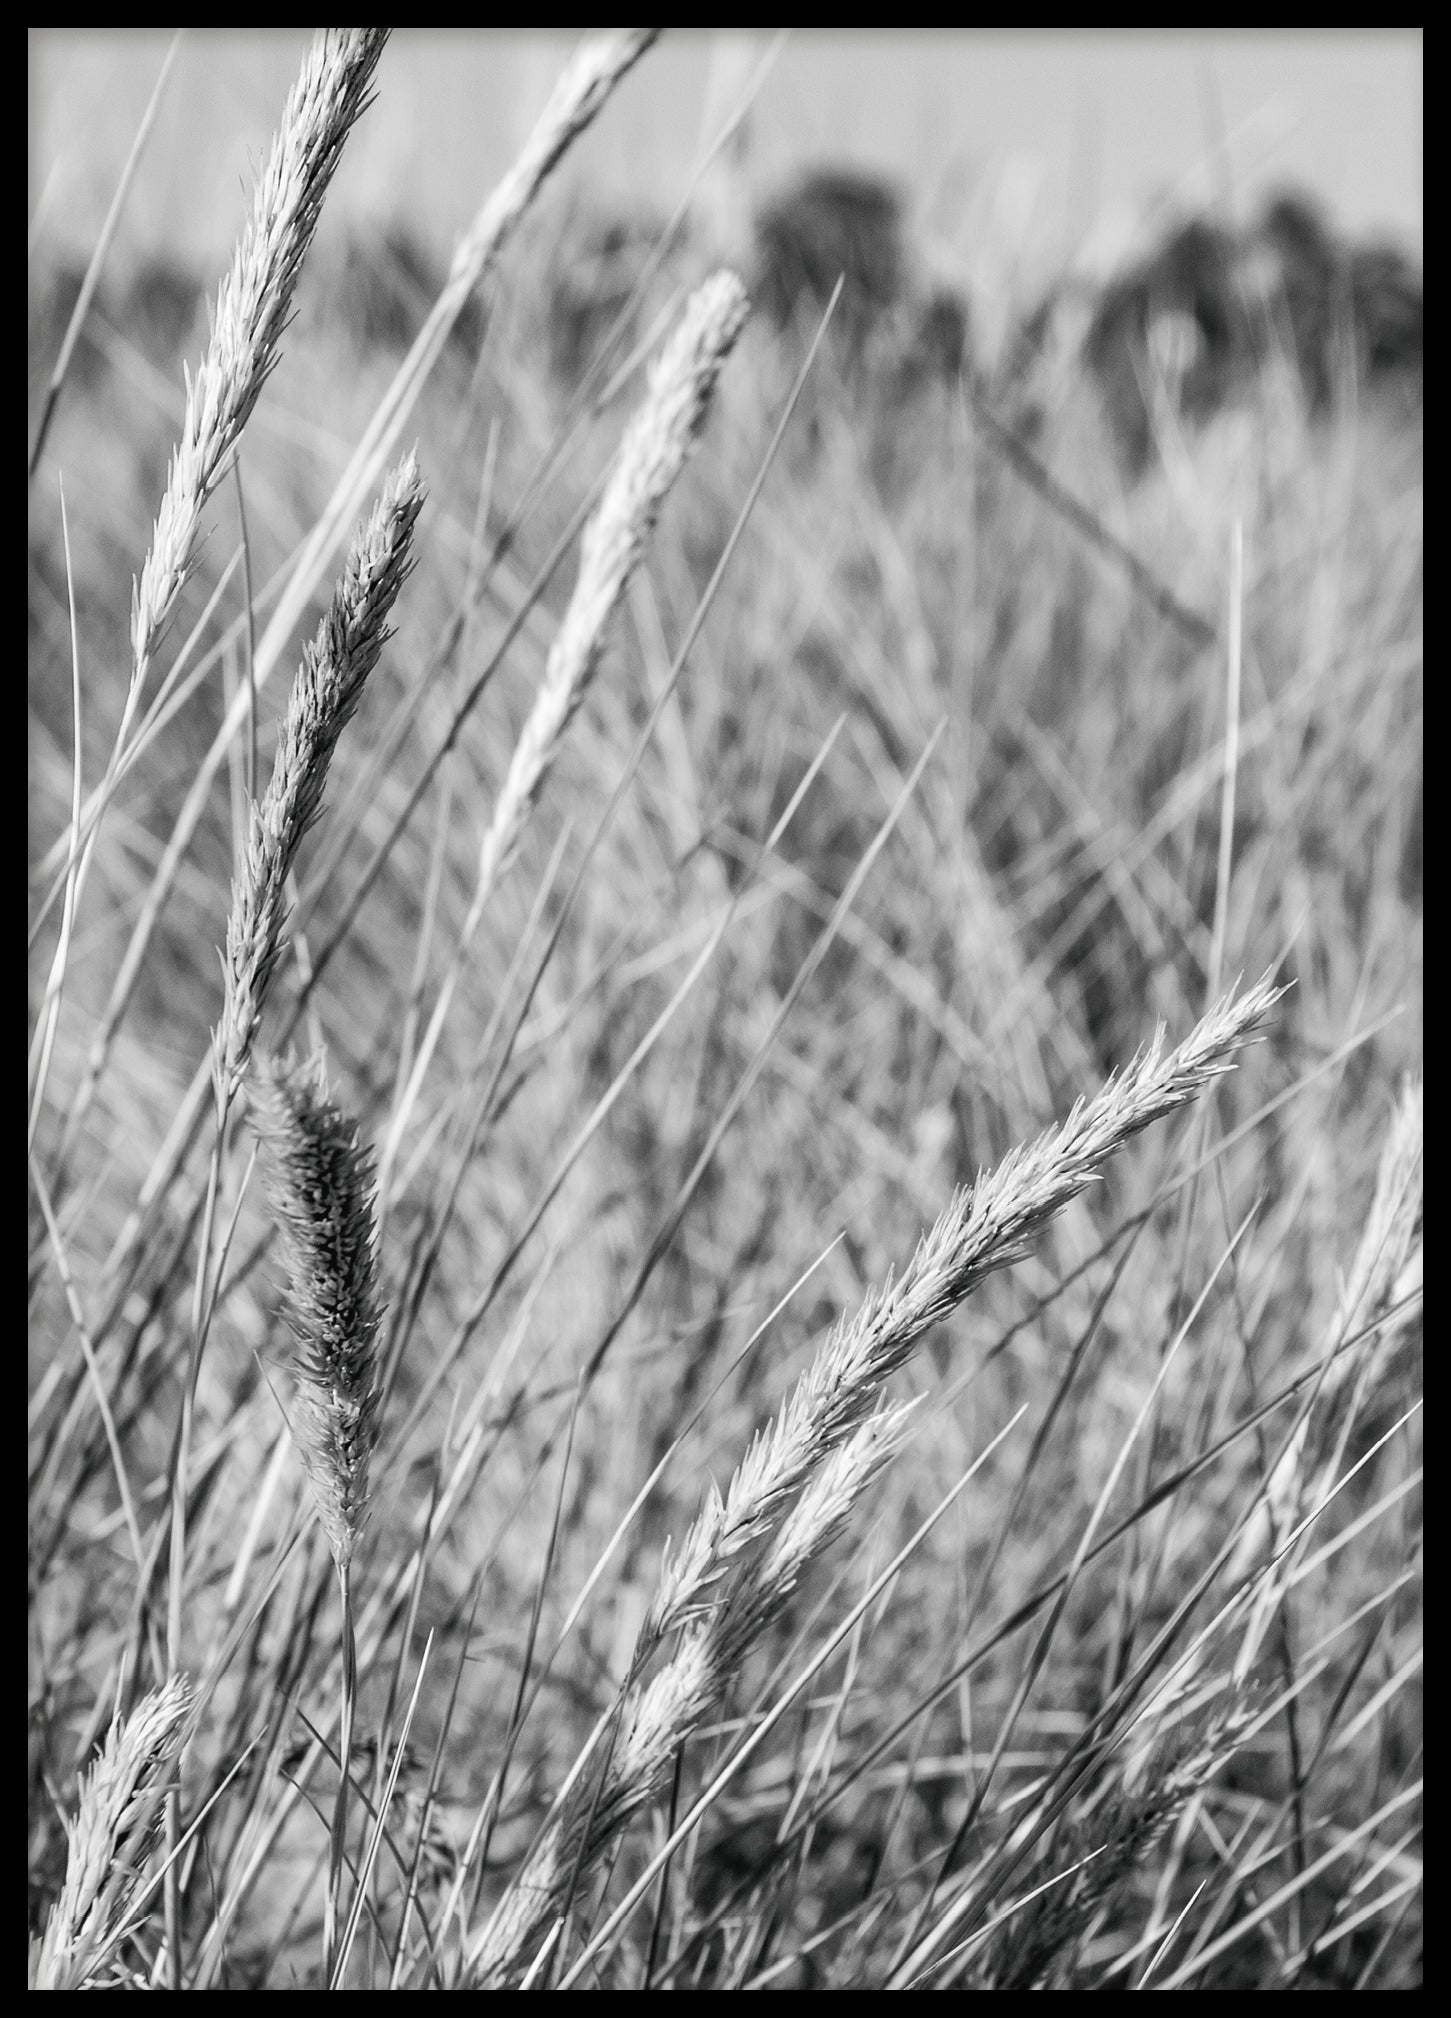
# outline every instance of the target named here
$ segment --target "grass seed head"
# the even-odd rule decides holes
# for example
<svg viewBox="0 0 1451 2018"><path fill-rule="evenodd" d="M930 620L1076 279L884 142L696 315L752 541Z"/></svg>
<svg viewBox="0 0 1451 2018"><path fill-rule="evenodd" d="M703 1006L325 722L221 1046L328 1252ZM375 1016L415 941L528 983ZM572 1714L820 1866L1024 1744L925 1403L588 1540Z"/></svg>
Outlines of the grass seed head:
<svg viewBox="0 0 1451 2018"><path fill-rule="evenodd" d="M82 1775L76 1816L66 1824L69 1847L64 1887L48 1921L40 1954L35 1988L76 1989L90 1986L102 1968L140 1884L159 1824L159 1797L171 1762L176 1756L195 1696L187 1676L179 1673L139 1701L128 1716L116 1718L92 1767Z"/></svg>
<svg viewBox="0 0 1451 2018"><path fill-rule="evenodd" d="M317 41L292 92L254 196L253 217L219 290L212 339L194 378L188 377L185 418L145 562L133 592L132 635L135 677L140 678L157 645L195 558L201 514L278 358L281 337L290 318L297 281L348 133L369 103L369 85L386 40L386 29L326 31Z"/></svg>
<svg viewBox="0 0 1451 2018"><path fill-rule="evenodd" d="M251 808L248 848L240 880L234 883L224 962L225 1011L213 1039L213 1074L219 1115L228 1107L245 1073L284 940L288 882L302 840L319 817L332 754L390 634L386 620L413 565L411 552L414 528L425 494L412 453L394 469L371 516L355 537L328 611L302 660L279 737L271 779L261 801Z"/></svg>
<svg viewBox="0 0 1451 2018"><path fill-rule="evenodd" d="M367 1512L369 1459L377 1437L380 1371L376 1341L382 1314L377 1294L372 1157L359 1146L357 1128L328 1098L324 1077L294 1066L259 1060L252 1081L253 1122L263 1150L265 1187L281 1233L289 1278L286 1312L295 1340L295 1400L291 1428L310 1480L317 1509L340 1573L348 1571Z"/></svg>

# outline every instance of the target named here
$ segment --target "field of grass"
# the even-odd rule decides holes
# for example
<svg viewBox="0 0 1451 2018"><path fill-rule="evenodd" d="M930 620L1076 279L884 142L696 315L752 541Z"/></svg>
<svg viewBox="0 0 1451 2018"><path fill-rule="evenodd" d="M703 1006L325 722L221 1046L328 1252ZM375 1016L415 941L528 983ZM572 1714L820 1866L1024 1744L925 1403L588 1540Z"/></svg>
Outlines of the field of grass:
<svg viewBox="0 0 1451 2018"><path fill-rule="evenodd" d="M78 279L31 251L29 648L29 1917L32 1981L48 1987L1414 1987L1421 1978L1422 513L1420 408L1342 377L1317 413L1284 355L1192 423L1149 386L1153 452L1131 477L1077 345L1041 343L1021 367L921 355L898 317L749 312L691 221L650 227L632 288L598 285L600 233L551 169L645 47L589 44L445 275L396 238L330 231L326 185L390 59L369 37L323 44L286 112L230 277L100 269L59 374Z"/></svg>

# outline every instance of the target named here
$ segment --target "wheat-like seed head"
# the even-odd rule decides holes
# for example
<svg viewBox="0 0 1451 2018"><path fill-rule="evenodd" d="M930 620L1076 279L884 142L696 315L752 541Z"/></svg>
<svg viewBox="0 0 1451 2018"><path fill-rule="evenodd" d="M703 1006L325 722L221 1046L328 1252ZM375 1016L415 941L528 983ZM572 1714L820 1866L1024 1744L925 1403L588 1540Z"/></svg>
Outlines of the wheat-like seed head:
<svg viewBox="0 0 1451 2018"><path fill-rule="evenodd" d="M290 97L254 196L253 217L219 290L212 338L194 379L188 377L185 418L145 563L132 594L133 680L142 678L195 558L200 515L275 363L302 263L315 232L323 201L348 134L370 101L368 87L387 37L386 29L327 31L316 42Z"/></svg>
<svg viewBox="0 0 1451 2018"><path fill-rule="evenodd" d="M1223 1072L1282 993L1265 980L1215 1005L1178 1048L1165 1054L1161 1030L1141 1055L1063 1122L955 1195L900 1278L871 1293L853 1320L837 1325L769 1431L755 1439L723 1498L714 1488L679 1552L666 1561L632 1664L637 1674L668 1633L684 1628L678 1647L654 1676L626 1698L618 1738L598 1786L581 1778L472 1950L473 1981L507 1981L563 1905L570 1874L600 1854L628 1819L657 1790L676 1752L719 1702L748 1651L782 1610L804 1569L840 1530L867 1486L901 1445L908 1409L881 1409L882 1386L926 1333L994 1271L1021 1257L1044 1226L1092 1181L1100 1165L1142 1129L1182 1107ZM747 1549L765 1540L755 1560Z"/></svg>
<svg viewBox="0 0 1451 2018"><path fill-rule="evenodd" d="M722 1498L714 1489L679 1550L665 1565L645 1631L654 1640L671 1631L705 1601L727 1561L770 1527L820 1460L872 1413L885 1381L905 1362L927 1331L955 1309L991 1273L1023 1257L1041 1230L1096 1177L1099 1166L1144 1128L1188 1103L1215 1077L1225 1071L1281 993L1266 980L1214 1006L1178 1048L1165 1055L1161 1030L1146 1050L1088 1101L1080 1101L1063 1124L1009 1154L995 1169L957 1192L900 1276L871 1292L854 1317L838 1323L771 1428L755 1439Z"/></svg>
<svg viewBox="0 0 1451 2018"><path fill-rule="evenodd" d="M526 816L599 663L609 622L649 543L663 501L679 475L699 436L719 373L744 324L749 306L740 280L726 269L711 276L692 296L674 334L652 368L647 397L627 429L605 492L583 535L577 584L551 649L535 705L522 731L481 848L479 886L484 890L496 880L517 841Z"/></svg>
<svg viewBox="0 0 1451 2018"><path fill-rule="evenodd" d="M262 800L251 808L249 843L241 878L234 885L224 961L225 1009L213 1040L213 1073L219 1116L226 1111L246 1071L272 977L283 948L287 880L303 838L319 816L332 753L390 634L386 621L413 564L410 554L414 526L426 494L411 452L394 470L368 522L355 537L329 609L302 660L279 737L271 779Z"/></svg>
<svg viewBox="0 0 1451 2018"><path fill-rule="evenodd" d="M625 73L638 61L658 35L659 29L634 29L591 38L581 45L560 77L519 158L482 207L457 248L451 266L449 289L462 300L481 284L544 180L580 132L591 122Z"/></svg>
<svg viewBox="0 0 1451 2018"><path fill-rule="evenodd" d="M372 1160L358 1142L357 1126L328 1099L324 1074L259 1059L251 1083L253 1122L264 1153L264 1184L281 1232L289 1277L286 1314L295 1338L295 1399L291 1426L339 1572L349 1569L367 1512L369 1459L377 1437L380 1375L376 1340L383 1310L378 1302Z"/></svg>
<svg viewBox="0 0 1451 2018"><path fill-rule="evenodd" d="M81 1778L76 1816L66 1823L69 1847L64 1887L48 1921L39 1957L35 1988L77 1989L86 1987L102 1968L140 1884L159 1823L159 1798L172 1760L176 1757L195 1696L188 1677L179 1673L137 1703L127 1718L116 1718L93 1765Z"/></svg>
<svg viewBox="0 0 1451 2018"><path fill-rule="evenodd" d="M476 882L453 963L441 986L382 1154L383 1188L388 1190L394 1152L443 1028L462 961L481 922L489 896L509 862L568 727L600 663L610 621L648 545L660 509L695 445L721 368L744 323L748 304L737 276L721 270L690 298L676 331L653 367L646 399L628 427L602 499L585 530L575 588L549 654L540 688L514 751L481 845Z"/></svg>

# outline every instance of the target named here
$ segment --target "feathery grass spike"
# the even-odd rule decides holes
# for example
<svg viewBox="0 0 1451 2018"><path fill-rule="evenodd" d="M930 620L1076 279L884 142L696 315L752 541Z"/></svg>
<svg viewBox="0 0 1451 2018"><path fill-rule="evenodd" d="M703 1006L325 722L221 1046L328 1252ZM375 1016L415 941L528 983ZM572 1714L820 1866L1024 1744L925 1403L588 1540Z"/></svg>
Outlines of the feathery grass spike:
<svg viewBox="0 0 1451 2018"><path fill-rule="evenodd" d="M748 303L738 276L723 269L703 284L691 298L673 336L651 370L647 396L628 427L602 500L585 530L575 590L551 650L538 697L519 741L481 849L480 886L490 886L508 859L529 808L598 666L611 616L648 545L663 502L694 447L722 367L746 320Z"/></svg>
<svg viewBox="0 0 1451 2018"><path fill-rule="evenodd" d="M425 493L411 452L394 471L367 523L356 536L330 606L302 660L279 737L271 780L260 803L251 808L248 849L240 881L234 883L224 962L225 1004L213 1045L213 1072L218 1112L225 1111L245 1074L272 978L283 947L287 880L302 840L319 816L332 753L390 634L386 620L413 565L410 545Z"/></svg>
<svg viewBox="0 0 1451 2018"><path fill-rule="evenodd" d="M251 1081L254 1124L264 1152L264 1184L283 1239L289 1279L286 1314L296 1342L293 1433L308 1474L319 1516L340 1572L348 1570L367 1513L369 1461L377 1435L380 1371L376 1338L382 1314L378 1300L371 1157L358 1143L357 1127L328 1098L322 1073L260 1059Z"/></svg>
<svg viewBox="0 0 1451 2018"><path fill-rule="evenodd" d="M1023 1257L1045 1225L1096 1177L1100 1165L1143 1129L1183 1106L1232 1065L1234 1052L1249 1039L1281 993L1266 977L1239 997L1227 996L1210 1010L1179 1047L1165 1054L1161 1029L1146 1050L1088 1101L1079 1100L1066 1120L956 1192L901 1274L870 1293L853 1318L838 1323L770 1429L756 1437L723 1497L714 1491L677 1552L665 1566L650 1615L650 1634L660 1638L706 1602L725 1564L772 1524L817 1464L873 1411L884 1383L906 1360L927 1331L950 1313L991 1273Z"/></svg>
<svg viewBox="0 0 1451 2018"><path fill-rule="evenodd" d="M68 1852L63 1889L49 1917L40 1953L35 1987L42 1989L110 1987L98 1978L144 1876L145 1863L160 1829L160 1796L195 1696L187 1676L179 1674L138 1701L128 1716L116 1718L93 1765L82 1775L75 1818L67 1822Z"/></svg>
<svg viewBox="0 0 1451 2018"><path fill-rule="evenodd" d="M219 290L211 342L194 378L188 377L185 419L143 569L132 596L133 678L139 679L154 652L195 557L201 514L278 358L280 341L290 318L296 284L347 136L369 102L369 85L386 40L386 29L327 30L319 37L287 102L278 132L254 195L252 219Z"/></svg>
<svg viewBox="0 0 1451 2018"><path fill-rule="evenodd" d="M1022 1257L1042 1228L1094 1179L1101 1164L1141 1130L1185 1105L1224 1071L1283 992L1265 980L1216 1004L1177 1048L1165 1054L1161 1029L1146 1050L1062 1123L956 1194L900 1277L869 1295L854 1319L835 1327L769 1431L756 1438L723 1497L714 1488L680 1550L665 1563L634 1661L637 1670L670 1632L684 1628L672 1658L622 1708L620 1734L599 1785L581 1780L478 1940L473 1957L476 1982L506 1981L563 1903L571 1873L603 1852L628 1817L656 1792L674 1754L717 1705L745 1655L780 1611L804 1568L844 1524L859 1496L902 1441L905 1411L881 1409L882 1388L929 1329L965 1299L988 1274ZM748 1544L765 1542L759 1562L750 1560Z"/></svg>

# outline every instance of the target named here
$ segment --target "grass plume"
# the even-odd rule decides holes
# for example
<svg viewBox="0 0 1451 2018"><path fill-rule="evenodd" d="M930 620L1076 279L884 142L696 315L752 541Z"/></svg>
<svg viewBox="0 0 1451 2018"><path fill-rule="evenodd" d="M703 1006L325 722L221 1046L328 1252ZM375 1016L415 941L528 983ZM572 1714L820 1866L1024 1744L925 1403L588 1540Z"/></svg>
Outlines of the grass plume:
<svg viewBox="0 0 1451 2018"><path fill-rule="evenodd" d="M260 1060L249 1091L252 1121L263 1151L264 1186L282 1238L290 1286L285 1309L295 1343L292 1433L310 1479L315 1505L340 1574L350 1569L368 1505L368 1465L378 1431L380 1388L377 1337L382 1314L378 1303L371 1158L358 1144L357 1128L329 1098L320 1065L312 1070Z"/></svg>
<svg viewBox="0 0 1451 2018"><path fill-rule="evenodd" d="M381 1378L372 1158L359 1147L357 1128L330 1099L320 1060L311 1073L290 1064L259 1061L251 1086L252 1119L263 1153L265 1190L281 1234L290 1283L284 1311L294 1339L292 1406L288 1421L337 1570L342 1608L342 1681L338 1788L330 1837L330 1871L325 1906L324 1969L329 1982L335 1973L357 1685L352 1563L367 1515L369 1466L379 1429Z"/></svg>
<svg viewBox="0 0 1451 2018"><path fill-rule="evenodd" d="M246 1071L283 944L287 884L302 841L320 815L329 767L341 732L353 715L389 634L387 619L413 564L409 552L425 493L411 453L396 467L366 524L360 528L315 639L305 650L280 734L271 779L261 801L250 810L247 857L234 887L224 962L225 1007L214 1037L214 1085L219 1116L228 1108Z"/></svg>
<svg viewBox="0 0 1451 2018"><path fill-rule="evenodd" d="M299 276L348 135L368 104L371 81L386 40L386 29L323 31L292 91L254 195L252 219L218 293L211 342L194 378L187 378L186 414L146 559L134 591L132 615L133 684L139 687L194 561L201 515L277 361Z"/></svg>
<svg viewBox="0 0 1451 2018"><path fill-rule="evenodd" d="M651 368L648 393L626 432L600 502L584 530L576 587L551 645L539 691L518 741L481 845L475 887L455 954L399 1102L383 1160L383 1195L402 1127L412 1109L452 1001L460 966L476 935L491 894L517 846L523 826L599 664L612 618L651 541L660 509L697 442L721 369L745 322L748 306L739 278L723 269L694 292L667 346Z"/></svg>
<svg viewBox="0 0 1451 2018"><path fill-rule="evenodd" d="M1266 978L1242 995L1223 998L1177 1048L1164 1054L1162 1029L1142 1054L1061 1125L958 1192L899 1276L871 1294L853 1319L836 1325L770 1430L756 1437L723 1496L714 1489L678 1551L666 1560L632 1666L640 1667L671 1632L683 1631L681 1644L658 1674L628 1702L601 1787L584 1781L533 1856L472 1957L478 1981L504 1980L565 1904L565 1887L605 1849L623 1823L656 1792L673 1757L721 1699L749 1650L783 1609L806 1567L845 1524L856 1501L904 1439L906 1411L881 1409L882 1388L932 1327L943 1320L992 1272L1022 1258L1038 1233L1096 1176L1100 1165L1144 1128L1185 1106L1227 1069L1282 993Z"/></svg>
<svg viewBox="0 0 1451 2018"><path fill-rule="evenodd" d="M110 1987L104 1973L144 1880L146 1864L159 1832L161 1794L195 1698L188 1677L179 1674L138 1701L128 1716L114 1719L96 1761L81 1775L75 1818L67 1821L68 1852L64 1885L47 1924L33 1987L47 1991Z"/></svg>

